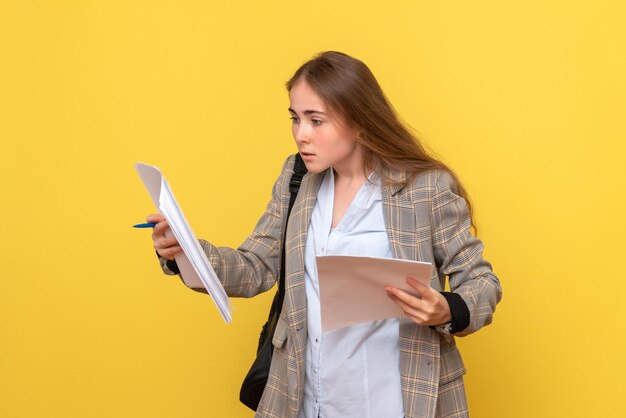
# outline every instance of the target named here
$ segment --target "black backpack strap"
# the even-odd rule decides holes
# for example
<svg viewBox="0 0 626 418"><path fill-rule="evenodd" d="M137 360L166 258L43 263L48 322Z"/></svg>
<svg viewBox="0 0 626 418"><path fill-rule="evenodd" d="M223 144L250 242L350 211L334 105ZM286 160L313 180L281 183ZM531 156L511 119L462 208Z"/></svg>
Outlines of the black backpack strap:
<svg viewBox="0 0 626 418"><path fill-rule="evenodd" d="M279 313L281 312L285 293L285 260L286 252L285 247L286 241L287 227L292 207L295 201L303 178L307 171L305 164L300 154L298 152L295 156L294 171L291 177L289 187L290 193L290 197L284 231L283 235L282 246L280 273L277 296L274 303L278 305L273 308Z"/></svg>
<svg viewBox="0 0 626 418"><path fill-rule="evenodd" d="M290 199L286 215L285 226L281 247L281 263L278 281L278 290L274 296L273 302L267 320L262 329L257 350L257 356L244 379L240 391L240 401L253 410L257 409L259 403L268 380L270 366L274 347L273 348L272 341L282 308L285 292L285 251L286 232L290 214L300 187L303 177L307 172L306 167L299 154L296 154L294 166L294 171L291 177L289 186L290 194Z"/></svg>

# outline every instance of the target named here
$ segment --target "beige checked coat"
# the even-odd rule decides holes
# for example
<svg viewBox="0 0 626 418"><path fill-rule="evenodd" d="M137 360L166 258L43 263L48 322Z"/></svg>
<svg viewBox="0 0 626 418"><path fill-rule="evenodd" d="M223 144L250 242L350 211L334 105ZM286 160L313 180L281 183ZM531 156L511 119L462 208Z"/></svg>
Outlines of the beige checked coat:
<svg viewBox="0 0 626 418"><path fill-rule="evenodd" d="M470 219L465 201L455 192L451 176L444 171L429 171L419 176L406 186L382 185L384 216L394 257L434 263L431 286L438 290L444 289L444 280L448 277L451 290L461 295L470 310L470 325L457 335L467 335L490 323L497 303L501 297L501 287L488 262L482 258L483 244L469 233ZM301 403L304 381L307 332L307 306L304 278L304 249L311 215L323 174L307 174L304 178L288 224L286 243L286 293L282 311L273 340L274 352L268 383L258 408L256 418L296 418ZM467 417L467 407L462 377L465 369L453 336L442 334L426 326L418 326L407 318L400 321L400 369L404 409L406 418ZM280 263L281 242L289 196L289 183L295 159L290 156L274 186L271 201L252 233L238 249L214 246L205 241L200 242L229 296L250 297L271 288L275 283ZM402 181L404 173L385 173L393 179Z"/></svg>

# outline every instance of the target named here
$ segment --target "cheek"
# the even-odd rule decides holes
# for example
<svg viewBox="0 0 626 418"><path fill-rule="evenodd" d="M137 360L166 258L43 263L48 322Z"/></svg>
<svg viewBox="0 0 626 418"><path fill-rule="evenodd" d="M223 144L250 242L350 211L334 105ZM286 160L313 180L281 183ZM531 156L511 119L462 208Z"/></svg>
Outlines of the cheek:
<svg viewBox="0 0 626 418"><path fill-rule="evenodd" d="M351 141L335 137L331 137L329 138L318 138L317 144L317 148L321 151L327 153L329 157L335 157L333 158L341 157L352 149Z"/></svg>
<svg viewBox="0 0 626 418"><path fill-rule="evenodd" d="M335 149L337 153L341 154L343 156L350 154L354 150L356 145L356 141L349 139L341 139L336 141L335 145Z"/></svg>

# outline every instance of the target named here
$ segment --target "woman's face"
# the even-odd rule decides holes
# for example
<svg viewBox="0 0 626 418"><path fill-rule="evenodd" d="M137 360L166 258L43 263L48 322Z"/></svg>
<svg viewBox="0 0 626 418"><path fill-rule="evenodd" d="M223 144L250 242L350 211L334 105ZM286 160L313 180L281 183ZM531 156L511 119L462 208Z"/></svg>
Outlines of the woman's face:
<svg viewBox="0 0 626 418"><path fill-rule="evenodd" d="M292 120L292 132L300 153L308 170L313 173L319 173L332 166L336 171L347 170L352 171L361 168L362 161L359 144L355 140L357 132L348 128L345 122L335 114L329 112L323 102L303 78L293 86L289 94L290 98L290 106L289 110Z"/></svg>

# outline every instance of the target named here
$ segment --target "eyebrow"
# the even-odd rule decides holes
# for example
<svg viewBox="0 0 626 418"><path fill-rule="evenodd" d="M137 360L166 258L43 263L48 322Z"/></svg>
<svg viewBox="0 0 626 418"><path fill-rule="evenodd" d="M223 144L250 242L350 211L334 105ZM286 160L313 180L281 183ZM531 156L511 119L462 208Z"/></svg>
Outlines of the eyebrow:
<svg viewBox="0 0 626 418"><path fill-rule="evenodd" d="M305 115L318 114L322 115L326 115L326 113L321 111L315 110L306 110L302 113ZM294 114L298 114L292 108L288 108L288 111Z"/></svg>

